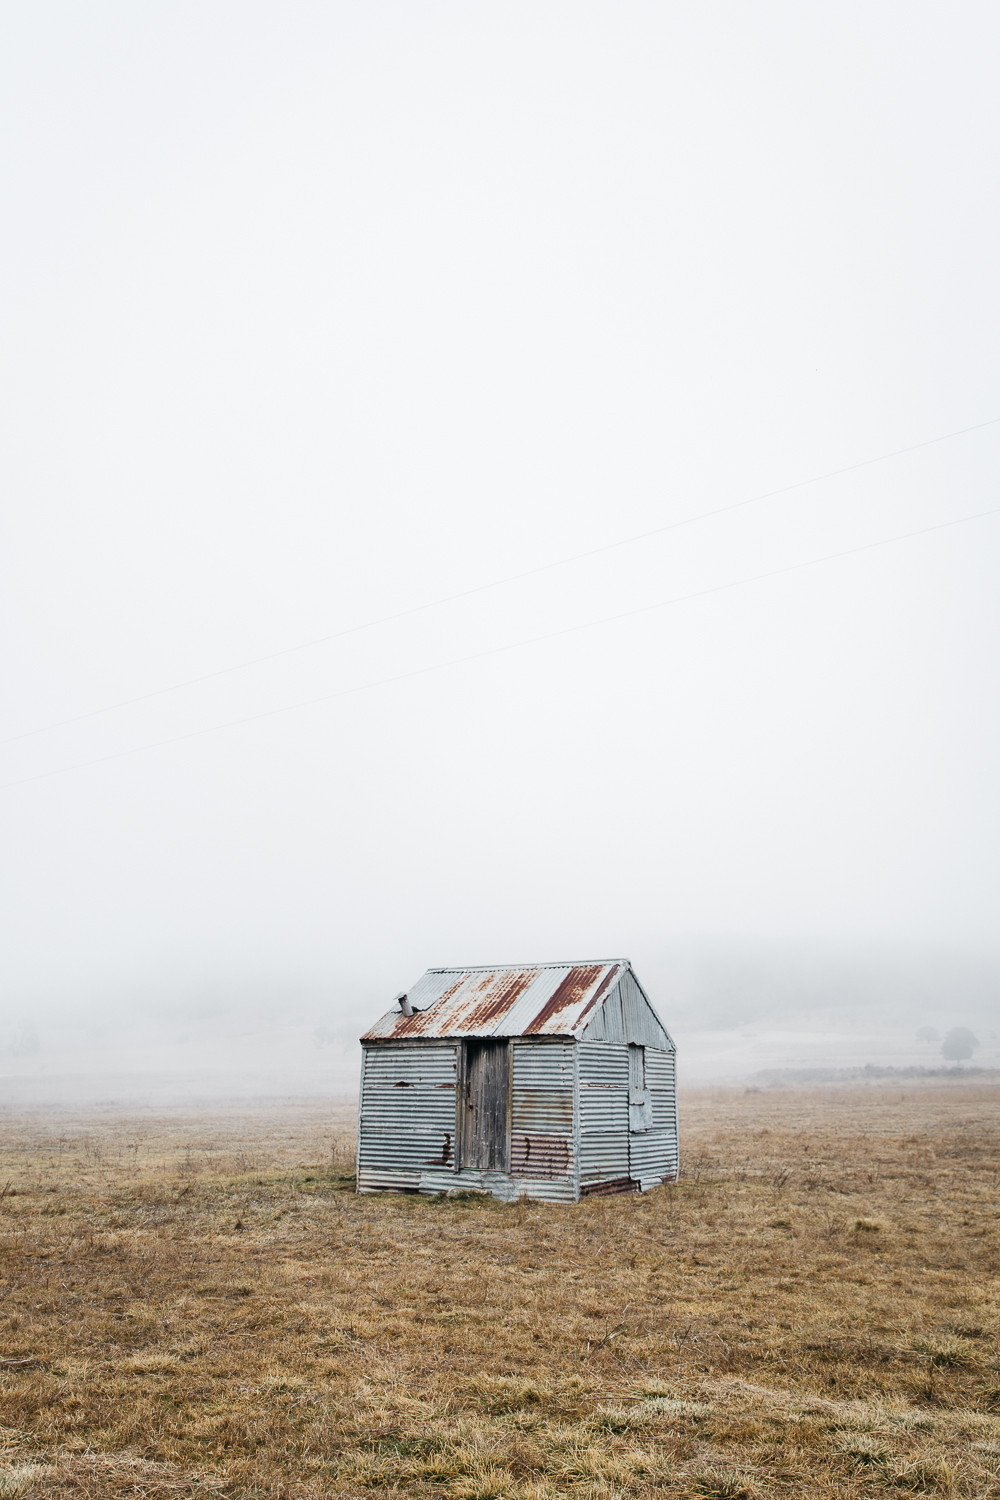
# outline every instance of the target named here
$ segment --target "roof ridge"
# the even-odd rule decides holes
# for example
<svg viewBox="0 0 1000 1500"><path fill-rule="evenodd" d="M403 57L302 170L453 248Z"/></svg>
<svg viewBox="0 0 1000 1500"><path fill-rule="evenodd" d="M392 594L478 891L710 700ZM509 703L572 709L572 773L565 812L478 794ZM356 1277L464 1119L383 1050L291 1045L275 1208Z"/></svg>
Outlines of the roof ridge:
<svg viewBox="0 0 1000 1500"><path fill-rule="evenodd" d="M427 968L426 973L462 973L491 972L499 970L519 970L557 968L573 968L596 965L630 964L630 959L622 957L614 958L596 958L554 961L519 963L504 963L481 965L462 965L434 966Z"/></svg>

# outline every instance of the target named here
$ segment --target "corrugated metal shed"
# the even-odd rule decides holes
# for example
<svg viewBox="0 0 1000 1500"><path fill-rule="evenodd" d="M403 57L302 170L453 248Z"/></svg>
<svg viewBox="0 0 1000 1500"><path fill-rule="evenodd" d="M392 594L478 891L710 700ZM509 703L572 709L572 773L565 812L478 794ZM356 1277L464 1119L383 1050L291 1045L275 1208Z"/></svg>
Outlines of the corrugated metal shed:
<svg viewBox="0 0 1000 1500"><path fill-rule="evenodd" d="M475 1037L579 1036L605 995L629 968L628 959L587 963L457 969L430 969L407 995L415 1014L407 1017L395 1006L362 1037L362 1042L430 1038Z"/></svg>
<svg viewBox="0 0 1000 1500"><path fill-rule="evenodd" d="M358 1191L404 1190L422 1192L486 1191L508 1201L522 1196L571 1203L587 1194L644 1191L678 1175L675 1059L673 1042L626 959L578 963L431 969L363 1036L358 1153Z"/></svg>

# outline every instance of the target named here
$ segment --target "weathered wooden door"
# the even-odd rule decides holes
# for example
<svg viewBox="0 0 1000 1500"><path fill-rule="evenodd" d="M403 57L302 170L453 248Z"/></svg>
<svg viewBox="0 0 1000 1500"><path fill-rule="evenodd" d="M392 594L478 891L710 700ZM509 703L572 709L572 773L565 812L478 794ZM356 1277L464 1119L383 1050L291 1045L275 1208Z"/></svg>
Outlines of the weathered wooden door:
<svg viewBox="0 0 1000 1500"><path fill-rule="evenodd" d="M465 1043L460 1116L460 1163L462 1168L509 1171L509 1044L506 1040L471 1040Z"/></svg>

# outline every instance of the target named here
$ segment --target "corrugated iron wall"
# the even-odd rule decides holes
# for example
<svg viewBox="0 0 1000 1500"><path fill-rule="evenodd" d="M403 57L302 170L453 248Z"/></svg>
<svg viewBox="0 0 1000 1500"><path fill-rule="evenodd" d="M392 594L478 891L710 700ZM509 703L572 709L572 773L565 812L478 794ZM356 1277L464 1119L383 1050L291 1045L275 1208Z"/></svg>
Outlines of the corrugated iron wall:
<svg viewBox="0 0 1000 1500"><path fill-rule="evenodd" d="M456 1095L460 1043L397 1043L364 1047L360 1096L358 1190L408 1189L431 1193L459 1189L488 1191L506 1200L520 1196L572 1202L582 1193L651 1187L678 1174L674 1052L647 1046L644 1053L645 1086L650 1102L647 1130L630 1130L629 1047L624 1041L583 1042L513 1039L510 1044L510 1170L456 1168Z"/></svg>
<svg viewBox="0 0 1000 1500"><path fill-rule="evenodd" d="M585 1042L579 1044L581 1190L585 1192L601 1184L617 1183L627 1187L629 1176L629 1075L628 1050L623 1041L617 1042Z"/></svg>
<svg viewBox="0 0 1000 1500"><path fill-rule="evenodd" d="M488 1191L508 1200L522 1195L558 1201L574 1201L577 1195L574 1113L576 1068L574 1042L512 1041L510 1094L511 1172L455 1168L456 1091L459 1044L399 1043L363 1048L359 1127L358 1190L413 1189L429 1193L459 1189Z"/></svg>
<svg viewBox="0 0 1000 1500"><path fill-rule="evenodd" d="M645 1132L629 1132L629 1174L645 1190L677 1176L678 1158L676 1104L675 1053L647 1047L645 1051L645 1080L651 1103L651 1124Z"/></svg>
<svg viewBox="0 0 1000 1500"><path fill-rule="evenodd" d="M645 1082L650 1098L650 1125L645 1131L630 1131L629 1086L630 1079L629 1048L624 1042L588 1042L579 1043L581 1192L587 1193L617 1185L624 1190L635 1183L645 1190L677 1175L677 1145L674 1053L647 1046L645 1050Z"/></svg>
<svg viewBox="0 0 1000 1500"><path fill-rule="evenodd" d="M575 1066L575 1042L541 1042L515 1039L512 1045L511 1142L511 1174L517 1194L560 1201L574 1201L577 1195L574 1132Z"/></svg>
<svg viewBox="0 0 1000 1500"><path fill-rule="evenodd" d="M629 1043L671 1051L673 1043L656 1016L629 968L623 974L582 1034L582 1041L589 1042Z"/></svg>
<svg viewBox="0 0 1000 1500"><path fill-rule="evenodd" d="M627 1042L670 1052L673 1048L672 1041L661 1024L631 970L627 969L621 977L618 986L622 1001L626 1036Z"/></svg>
<svg viewBox="0 0 1000 1500"><path fill-rule="evenodd" d="M361 1191L420 1187L422 1174L430 1167L453 1168L455 1147L457 1058L456 1044L434 1044L363 1048L359 1128L358 1187Z"/></svg>
<svg viewBox="0 0 1000 1500"><path fill-rule="evenodd" d="M605 1003L595 1014L589 1026L585 1029L582 1040L588 1043L607 1042L617 1044L624 1044L626 1040L623 1011L619 986L616 985Z"/></svg>

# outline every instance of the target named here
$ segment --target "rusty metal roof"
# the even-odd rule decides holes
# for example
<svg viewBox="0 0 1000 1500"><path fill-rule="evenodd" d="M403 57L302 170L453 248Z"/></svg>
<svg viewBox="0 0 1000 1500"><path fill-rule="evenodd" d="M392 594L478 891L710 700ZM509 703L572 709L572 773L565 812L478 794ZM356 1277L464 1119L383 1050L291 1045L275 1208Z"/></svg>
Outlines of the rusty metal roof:
<svg viewBox="0 0 1000 1500"><path fill-rule="evenodd" d="M364 1034L362 1042L429 1037L577 1036L629 966L628 959L593 962L428 970L407 995L415 1014L407 1018L396 1005Z"/></svg>

